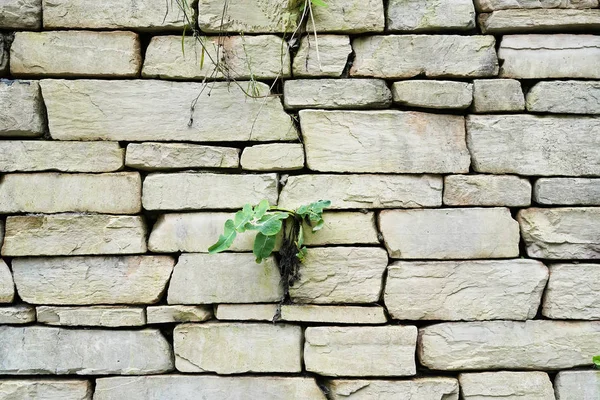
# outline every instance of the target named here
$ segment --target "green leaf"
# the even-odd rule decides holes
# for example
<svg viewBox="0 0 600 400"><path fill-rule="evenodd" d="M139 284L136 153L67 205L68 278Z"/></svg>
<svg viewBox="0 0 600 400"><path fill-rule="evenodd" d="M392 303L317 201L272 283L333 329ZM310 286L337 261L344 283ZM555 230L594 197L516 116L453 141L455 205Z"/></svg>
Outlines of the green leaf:
<svg viewBox="0 0 600 400"><path fill-rule="evenodd" d="M235 213L234 220L235 230L240 233L243 233L246 229L245 225L253 219L253 210L251 204L245 204L243 209Z"/></svg>
<svg viewBox="0 0 600 400"><path fill-rule="evenodd" d="M220 235L219 240L208 249L210 254L219 253L226 250L230 247L234 240L236 236L236 232L234 222L234 221L230 219L226 221L224 228L224 234Z"/></svg>
<svg viewBox="0 0 600 400"><path fill-rule="evenodd" d="M268 200L264 199L255 207L254 212L254 218L261 219L259 218L263 217L270 207Z"/></svg>
<svg viewBox="0 0 600 400"><path fill-rule="evenodd" d="M261 233L266 236L272 236L277 235L282 228L282 220L289 218L289 214L284 212L274 212L272 213L266 213L263 217L256 221L253 221L247 224L246 229L257 230Z"/></svg>
<svg viewBox="0 0 600 400"><path fill-rule="evenodd" d="M593 361L596 367L599 368L600 368L600 355L598 355L593 357Z"/></svg>
<svg viewBox="0 0 600 400"><path fill-rule="evenodd" d="M185 56L185 45L184 47L185 41L185 36L187 28L187 25L184 25L184 29L183 30L181 43L182 51L183 56Z"/></svg>
<svg viewBox="0 0 600 400"><path fill-rule="evenodd" d="M301 247L296 255L300 262L303 262L307 254L307 248L305 247Z"/></svg>
<svg viewBox="0 0 600 400"><path fill-rule="evenodd" d="M256 257L256 262L261 263L263 259L269 257L273 251L275 246L276 238L275 236L267 236L259 232L256 236L253 249L253 252Z"/></svg>
<svg viewBox="0 0 600 400"><path fill-rule="evenodd" d="M298 235L298 239L296 243L297 248L302 248L304 244L304 233L302 224L300 224L299 227Z"/></svg>
<svg viewBox="0 0 600 400"><path fill-rule="evenodd" d="M316 222L321 221L322 217L323 210L331 205L331 202L328 200L320 200L317 202L313 203L299 207L296 211L297 214L302 217L308 217L309 221Z"/></svg>
<svg viewBox="0 0 600 400"><path fill-rule="evenodd" d="M325 221L321 218L321 219L317 221L317 223L313 226L312 227L312 231L315 232L316 232L322 229Z"/></svg>
<svg viewBox="0 0 600 400"><path fill-rule="evenodd" d="M322 0L311 0L311 2L313 6L322 7L327 7L328 5Z"/></svg>

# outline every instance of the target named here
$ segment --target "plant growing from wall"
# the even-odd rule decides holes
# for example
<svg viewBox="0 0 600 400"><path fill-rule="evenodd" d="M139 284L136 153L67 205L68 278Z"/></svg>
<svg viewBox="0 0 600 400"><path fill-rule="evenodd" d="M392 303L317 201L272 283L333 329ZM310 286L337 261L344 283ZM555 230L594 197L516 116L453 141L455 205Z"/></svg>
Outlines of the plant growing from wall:
<svg viewBox="0 0 600 400"><path fill-rule="evenodd" d="M596 368L600 369L600 355L598 355L593 357L593 363L595 364Z"/></svg>

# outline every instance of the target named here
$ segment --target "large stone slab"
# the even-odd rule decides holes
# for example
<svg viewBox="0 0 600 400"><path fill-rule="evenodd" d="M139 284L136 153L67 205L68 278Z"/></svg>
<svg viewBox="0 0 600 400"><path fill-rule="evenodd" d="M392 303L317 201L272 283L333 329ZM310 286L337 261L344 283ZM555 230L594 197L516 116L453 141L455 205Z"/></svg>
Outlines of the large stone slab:
<svg viewBox="0 0 600 400"><path fill-rule="evenodd" d="M357 34L371 32L383 32L385 27L384 12L384 3L378 0L329 0L325 6L321 6L313 5L312 10L314 17L314 29L318 32L333 32ZM312 20L308 23L309 29L313 29Z"/></svg>
<svg viewBox="0 0 600 400"><path fill-rule="evenodd" d="M402 259L468 259L501 258L515 257L519 255L519 225L511 216L509 209L505 208L455 208L453 209L419 210L386 210L381 212L379 218L379 226L389 253L390 257Z"/></svg>
<svg viewBox="0 0 600 400"><path fill-rule="evenodd" d="M281 300L284 291L280 283L280 273L274 257L270 257L260 264L256 264L254 255L249 253L228 253L215 255L203 254L182 254L173 272L168 291L168 304L202 304L225 303L248 303L275 302Z"/></svg>
<svg viewBox="0 0 600 400"><path fill-rule="evenodd" d="M540 178L535 182L533 194L533 198L536 203L546 205L600 205L600 179L596 178Z"/></svg>
<svg viewBox="0 0 600 400"><path fill-rule="evenodd" d="M468 83L461 82L447 81L413 80L405 80L407 81L394 82L392 87L393 101L396 103L407 106L416 107L440 109L465 109L471 105L473 98L473 85Z"/></svg>
<svg viewBox="0 0 600 400"><path fill-rule="evenodd" d="M267 372L299 373L302 369L301 361L302 327L282 324L230 323L205 323L203 324L183 324L176 326L173 334L176 369L182 372L215 372L219 374L232 374L252 372L262 373Z"/></svg>
<svg viewBox="0 0 600 400"><path fill-rule="evenodd" d="M340 77L346 68L350 56L353 50L350 44L349 36L320 34L318 36L319 51L317 53L315 39L310 35L304 36L300 41L300 45L297 54L295 55L292 67L294 77Z"/></svg>
<svg viewBox="0 0 600 400"><path fill-rule="evenodd" d="M600 208L530 208L519 211L518 218L521 229L521 234L527 247L527 253L529 257L551 259L600 259Z"/></svg>
<svg viewBox="0 0 600 400"><path fill-rule="evenodd" d="M592 356L596 354L600 345L600 322L568 322L560 321L532 320L524 322L502 321L445 323L428 326L420 330L418 353L421 364L430 369L455 371L460 370L509 369L532 370L554 370L571 368L579 366L588 366L592 364Z"/></svg>
<svg viewBox="0 0 600 400"><path fill-rule="evenodd" d="M0 137L36 137L40 136L44 133L45 129L43 102L40 92L38 81L3 80L0 83L0 102L2 106L0 109ZM0 49L2 44L0 40Z"/></svg>
<svg viewBox="0 0 600 400"><path fill-rule="evenodd" d="M131 256L127 257L63 257L41 258L15 258L12 265L18 292L22 300L32 304L77 305L110 304L152 304L159 301L173 270L174 260L167 256Z"/></svg>
<svg viewBox="0 0 600 400"><path fill-rule="evenodd" d="M188 168L237 168L239 165L239 158L240 150L235 148L215 146L207 146L183 143L146 143L128 143L125 164L129 167L137 169L150 171L183 169Z"/></svg>
<svg viewBox="0 0 600 400"><path fill-rule="evenodd" d="M211 319L213 316L213 306L195 306L175 305L173 306L151 306L146 308L147 323L150 324L176 323L181 322L202 322Z"/></svg>
<svg viewBox="0 0 600 400"><path fill-rule="evenodd" d="M525 100L520 81L512 79L488 79L486 80L474 80L473 85L473 110L478 113L502 112L521 111L525 109Z"/></svg>
<svg viewBox="0 0 600 400"><path fill-rule="evenodd" d="M252 146L244 148L240 161L242 168L246 170L263 171L275 171L296 170L304 168L304 146L300 143L275 143L273 144L264 144Z"/></svg>
<svg viewBox="0 0 600 400"><path fill-rule="evenodd" d="M73 307L38 306L36 309L37 321L42 324L61 326L95 326L110 327L141 326L147 322L144 308L109 306Z"/></svg>
<svg viewBox="0 0 600 400"><path fill-rule="evenodd" d="M463 373L459 375L459 379L462 397L465 400L492 400L500 398L519 400L555 400L553 386L547 373L541 372L515 372L501 371L499 372L467 373Z"/></svg>
<svg viewBox="0 0 600 400"><path fill-rule="evenodd" d="M0 259L0 303L11 303L14 298L15 291L13 279L11 271L8 266L4 261Z"/></svg>
<svg viewBox="0 0 600 400"><path fill-rule="evenodd" d="M579 400L583 399L588 400L592 400L600 397L600 371L562 371L557 374L554 382L555 390L556 400Z"/></svg>
<svg viewBox="0 0 600 400"><path fill-rule="evenodd" d="M391 103L392 95L385 81L377 79L304 79L302 80L288 80L284 82L284 106L289 109L306 109L310 108L327 109L352 109L375 108L387 108Z"/></svg>
<svg viewBox="0 0 600 400"><path fill-rule="evenodd" d="M467 119L467 141L472 160L472 168L478 172L502 174L511 173L522 175L531 175L550 176L554 175L573 176L600 175L600 158L596 152L600 144L600 118L586 117L544 117L529 115L470 115Z"/></svg>
<svg viewBox="0 0 600 400"><path fill-rule="evenodd" d="M21 328L0 326L0 370L3 375L40 375L44 374L63 375L107 375L111 374L138 375L169 372L173 369L172 352L168 342L158 330L149 329L138 331L114 330L77 330L49 327L30 326Z"/></svg>
<svg viewBox="0 0 600 400"><path fill-rule="evenodd" d="M514 10L505 10L495 11L489 14L481 14L479 17L479 25L483 33L496 34L536 32L591 32L600 28L600 10L584 9L586 10L566 9L555 9L521 10L516 9Z"/></svg>
<svg viewBox="0 0 600 400"><path fill-rule="evenodd" d="M353 40L353 49L357 55L350 71L351 76L366 77L371 76L385 78L410 78L418 76L455 78L484 77L495 76L498 72L498 61L495 49L495 40L493 36L426 35L390 35L386 36L372 36L360 37ZM402 54L402 59L397 58L397 54Z"/></svg>
<svg viewBox="0 0 600 400"><path fill-rule="evenodd" d="M15 379L4 379L0 381L0 399L5 400L16 399L35 399L58 400L91 400L93 391L91 382L82 380L50 379L25 379L21 380Z"/></svg>
<svg viewBox="0 0 600 400"><path fill-rule="evenodd" d="M464 120L462 116L441 115L416 112L392 111L335 111L303 110L299 113L307 160L307 166L312 170L330 172L437 173L468 172L470 159L465 142Z"/></svg>
<svg viewBox="0 0 600 400"><path fill-rule="evenodd" d="M444 191L443 202L445 205L460 206L495 206L518 207L529 206L531 202L532 187L528 179L507 175L449 175L444 178Z"/></svg>
<svg viewBox="0 0 600 400"><path fill-rule="evenodd" d="M535 84L528 92L526 98L527 111L538 112L577 114L600 114L600 82L594 81L543 81Z"/></svg>
<svg viewBox="0 0 600 400"><path fill-rule="evenodd" d="M296 208L319 199L326 199L332 202L330 209L351 209L436 207L441 205L442 197L442 177L430 175L330 175L320 174L318 175L304 175L290 176L282 189L279 200L279 206L287 208Z"/></svg>
<svg viewBox="0 0 600 400"><path fill-rule="evenodd" d="M307 371L326 376L409 376L416 374L415 359L415 349L417 337L417 328L413 326L386 326L384 327L310 327L305 330L304 360Z"/></svg>
<svg viewBox="0 0 600 400"><path fill-rule="evenodd" d="M42 22L42 0L4 0L0 6L0 25L3 29L10 30L36 30L41 28Z"/></svg>
<svg viewBox="0 0 600 400"><path fill-rule="evenodd" d="M387 30L394 32L426 32L430 31L436 33L443 31L461 31L475 29L475 9L471 0L391 0L387 6Z"/></svg>
<svg viewBox="0 0 600 400"><path fill-rule="evenodd" d="M555 264L550 266L550 278L545 293L542 312L545 317L555 319L569 319L596 320L600 319L600 288L597 286L600 281L600 271L597 264Z"/></svg>
<svg viewBox="0 0 600 400"><path fill-rule="evenodd" d="M506 260L428 262L424 261L412 262L396 262L389 265L384 298L388 311L393 318L400 320L488 320L495 319L518 320L533 319L537 313L548 277L548 270L542 263L532 260L516 259Z"/></svg>
<svg viewBox="0 0 600 400"><path fill-rule="evenodd" d="M210 83L210 90L203 91L203 83L171 82L152 80L121 80L117 81L85 80L42 80L41 87L48 113L50 133L54 139L63 140L171 141L202 141L206 142L295 140L297 136L291 117L284 112L282 104L277 97L250 99L240 87L224 82ZM269 95L269 88L266 84L257 82L256 88L260 95ZM239 82L242 88L248 87L246 82ZM78 119L73 119L73 115L78 115Z"/></svg>
<svg viewBox="0 0 600 400"><path fill-rule="evenodd" d="M0 325L11 324L9 325L27 324L32 323L36 321L36 311L34 307L27 305L17 305L13 306L0 307Z"/></svg>
<svg viewBox="0 0 600 400"><path fill-rule="evenodd" d="M330 380L325 383L332 400L389 400L408 399L412 398L422 400L458 400L459 390L458 380L451 378L419 378L411 380L352 380L342 379Z"/></svg>
<svg viewBox="0 0 600 400"><path fill-rule="evenodd" d="M503 36L498 53L498 57L502 62L502 67L499 75L503 77L522 79L572 78L583 78L596 79L600 78L600 69L596 68L600 60L600 37L592 35L574 35L570 34L552 35L545 35L534 34L530 35L509 35Z"/></svg>
<svg viewBox="0 0 600 400"><path fill-rule="evenodd" d="M329 304L340 303L374 303L379 300L383 285L383 274L387 266L388 258L384 250L380 248L354 247L324 247L324 248L310 248L300 270L300 278L290 289L290 295L294 302L303 303Z"/></svg>
<svg viewBox="0 0 600 400"><path fill-rule="evenodd" d="M475 0L475 5L478 11L490 11L506 9L530 9L543 8L547 9L560 8L566 8L581 9L598 7L598 0Z"/></svg>

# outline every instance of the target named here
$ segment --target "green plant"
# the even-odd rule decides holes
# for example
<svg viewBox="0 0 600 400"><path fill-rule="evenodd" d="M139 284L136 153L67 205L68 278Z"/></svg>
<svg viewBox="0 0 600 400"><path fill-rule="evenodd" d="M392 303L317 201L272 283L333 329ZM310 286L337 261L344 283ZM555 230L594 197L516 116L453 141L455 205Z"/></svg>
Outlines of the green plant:
<svg viewBox="0 0 600 400"><path fill-rule="evenodd" d="M600 355L598 355L593 357L593 363L595 364L596 368L600 369Z"/></svg>

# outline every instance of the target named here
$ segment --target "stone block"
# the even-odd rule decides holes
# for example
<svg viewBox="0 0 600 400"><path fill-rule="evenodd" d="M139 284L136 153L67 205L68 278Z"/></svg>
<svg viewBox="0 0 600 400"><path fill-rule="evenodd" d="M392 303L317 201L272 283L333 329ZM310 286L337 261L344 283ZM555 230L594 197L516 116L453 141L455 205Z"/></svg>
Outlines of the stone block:
<svg viewBox="0 0 600 400"><path fill-rule="evenodd" d="M141 326L146 324L146 316L144 308L111 306L73 307L39 306L36 308L37 320L41 324L61 326L93 326L112 327Z"/></svg>
<svg viewBox="0 0 600 400"><path fill-rule="evenodd" d="M459 375L459 379L462 397L465 400L493 400L499 397L502 398L518 400L555 400L553 386L547 373L543 372L517 372L502 371L498 372L468 373L463 373Z"/></svg>
<svg viewBox="0 0 600 400"><path fill-rule="evenodd" d="M5 325L11 325L26 324L31 323L36 321L36 311L34 307L27 305L16 305L12 306L4 306L0 307L0 324ZM1 388L0 391L0 400L1 398Z"/></svg>
<svg viewBox="0 0 600 400"><path fill-rule="evenodd" d="M213 310L212 306L196 306L174 305L172 306L149 306L146 310L147 323L150 324L176 323L183 322L202 322L211 319L213 316Z"/></svg>
<svg viewBox="0 0 600 400"><path fill-rule="evenodd" d="M125 163L128 167L146 171L169 170L192 168L238 168L240 150L235 148L215 146L206 146L194 144L180 143L134 143L128 144Z"/></svg>
<svg viewBox="0 0 600 400"><path fill-rule="evenodd" d="M554 264L550 266L550 277L545 293L542 313L545 317L555 319L565 319L596 320L600 319L600 284L600 271L597 264Z"/></svg>
<svg viewBox="0 0 600 400"><path fill-rule="evenodd" d="M440 109L463 109L467 108L471 105L473 98L473 85L469 83L449 81L408 80L406 80L408 81L393 82L392 91L394 103L407 106L414 107Z"/></svg>
<svg viewBox="0 0 600 400"><path fill-rule="evenodd" d="M16 399L35 399L58 400L92 400L93 389L90 381L65 379L25 379L21 380L17 379L2 379L0 382L0 399L5 400Z"/></svg>
<svg viewBox="0 0 600 400"><path fill-rule="evenodd" d="M590 81L543 81L535 84L528 92L526 98L526 102L527 110L533 112L543 112L565 114L600 114L600 82Z"/></svg>
<svg viewBox="0 0 600 400"><path fill-rule="evenodd" d="M42 0L4 0L0 6L0 26L6 30L36 30L41 28L42 22Z"/></svg>
<svg viewBox="0 0 600 400"><path fill-rule="evenodd" d="M396 32L430 32L437 33L441 31L463 31L475 29L475 11L472 0L390 0L387 6L387 31Z"/></svg>
<svg viewBox="0 0 600 400"><path fill-rule="evenodd" d="M252 146L244 148L241 158L241 167L246 170L263 171L273 171L296 170L304 168L304 148L302 144L298 143L277 143L275 144L265 144Z"/></svg>
<svg viewBox="0 0 600 400"><path fill-rule="evenodd" d="M377 230L375 224L375 213L349 212L325 212L323 216L325 223L322 229L313 233L311 228L305 224L304 227L304 234L305 244L310 246L329 245L335 245L370 244L379 245Z"/></svg>
<svg viewBox="0 0 600 400"><path fill-rule="evenodd" d="M353 51L348 36L336 35L319 34L318 39L319 51L316 50L316 43L313 36L309 35L305 36L301 39L298 51L294 58L292 68L294 77L340 77L346 68L349 57Z"/></svg>
<svg viewBox="0 0 600 400"><path fill-rule="evenodd" d="M528 206L531 204L532 188L529 180L515 176L505 175L449 175L444 178L444 191L443 202L445 205L458 206L495 206L518 207Z"/></svg>
<svg viewBox="0 0 600 400"><path fill-rule="evenodd" d="M511 10L501 10L486 14L480 14L479 18L479 25L483 33L494 34L520 33L561 32L559 33L572 32L590 32L597 31L600 27L600 10L584 9L586 10L568 9L547 9L525 10L513 9Z"/></svg>
<svg viewBox="0 0 600 400"><path fill-rule="evenodd" d="M0 303L12 303L14 297L15 291L13 279L11 271L8 266L4 261L0 259Z"/></svg>
<svg viewBox="0 0 600 400"><path fill-rule="evenodd" d="M409 380L369 380L359 379L355 380L341 379L330 380L325 383L326 387L330 392L331 400L389 400L408 399L412 398L422 400L458 400L459 390L458 380L451 378L434 377L430 378L420 378Z"/></svg>
<svg viewBox="0 0 600 400"><path fill-rule="evenodd" d="M0 109L0 137L39 137L44 133L45 129L43 102L40 92L40 87L37 81L5 80L0 80L0 102L2 106Z"/></svg>
<svg viewBox="0 0 600 400"><path fill-rule="evenodd" d="M592 400L600 397L600 371L562 371L557 374L554 382L555 390L556 400Z"/></svg>
<svg viewBox="0 0 600 400"><path fill-rule="evenodd" d="M379 0L329 0L325 6L319 6L313 5L312 9L314 17L314 29L318 32L332 32L358 34L370 32L383 32L385 27L384 8L383 2ZM312 20L308 24L308 29L313 29Z"/></svg>
<svg viewBox="0 0 600 400"><path fill-rule="evenodd" d="M499 112L522 111L525 109L525 101L523 92L519 81L511 79L495 79L491 80L474 80L473 85L474 90L473 93L474 99L473 106L473 110L478 113Z"/></svg>
<svg viewBox="0 0 600 400"><path fill-rule="evenodd" d="M535 183L533 193L533 198L536 203L546 205L600 205L600 179L596 178L540 178Z"/></svg>
<svg viewBox="0 0 600 400"><path fill-rule="evenodd" d="M377 79L305 79L301 80L289 80L284 82L284 106L288 109L306 109L310 108L325 109L360 109L387 108L391 103L392 95L385 81Z"/></svg>
<svg viewBox="0 0 600 400"><path fill-rule="evenodd" d="M563 9L581 9L598 7L598 0L515 0L474 0L477 10L485 12L507 9L535 9L539 8L550 9L556 8Z"/></svg>

